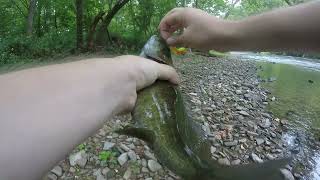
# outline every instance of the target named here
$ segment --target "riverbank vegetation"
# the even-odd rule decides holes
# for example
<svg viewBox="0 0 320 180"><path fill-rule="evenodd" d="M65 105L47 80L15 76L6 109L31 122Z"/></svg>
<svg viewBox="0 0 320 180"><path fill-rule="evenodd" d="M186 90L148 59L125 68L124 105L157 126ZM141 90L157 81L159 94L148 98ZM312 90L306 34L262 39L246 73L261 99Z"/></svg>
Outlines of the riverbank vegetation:
<svg viewBox="0 0 320 180"><path fill-rule="evenodd" d="M0 28L0 65L18 63L22 61L29 61L32 59L42 59L65 56L71 54L87 52L103 51L109 53L135 53L141 47L148 37L155 33L159 22L164 15L171 9L175 7L193 7L202 9L212 14L225 19L238 19L275 8L289 6L302 2L302 0L163 0L159 1L155 0L89 0L85 1L81 0L75 0L71 1L61 0L57 1L51 0L4 0L0 2Z"/></svg>

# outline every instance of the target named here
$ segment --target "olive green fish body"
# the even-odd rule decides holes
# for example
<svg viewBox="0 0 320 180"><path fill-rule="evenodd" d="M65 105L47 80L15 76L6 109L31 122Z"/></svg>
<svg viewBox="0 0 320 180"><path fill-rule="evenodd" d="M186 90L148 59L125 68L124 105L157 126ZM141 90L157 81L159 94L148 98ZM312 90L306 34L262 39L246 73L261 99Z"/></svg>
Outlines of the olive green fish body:
<svg viewBox="0 0 320 180"><path fill-rule="evenodd" d="M137 132L141 131L138 138L143 139L150 145L158 159L165 165L176 173L185 177L195 176L196 172L196 169L185 151L182 150L183 146L182 141L177 133L176 126L177 123L175 117L175 94L176 92L174 88L170 83L163 81L157 81L154 85L146 88L138 93L138 97L135 108L132 114L135 125L132 127L126 127L124 130L125 133L130 135L137 136ZM131 132L127 133L129 128Z"/></svg>

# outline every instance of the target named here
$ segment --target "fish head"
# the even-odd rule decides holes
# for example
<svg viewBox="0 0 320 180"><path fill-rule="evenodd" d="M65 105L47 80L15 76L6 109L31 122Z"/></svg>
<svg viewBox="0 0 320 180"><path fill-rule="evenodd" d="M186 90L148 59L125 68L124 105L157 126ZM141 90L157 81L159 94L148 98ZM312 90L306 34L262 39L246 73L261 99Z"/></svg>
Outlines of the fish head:
<svg viewBox="0 0 320 180"><path fill-rule="evenodd" d="M163 64L172 65L171 53L169 48L166 43L161 37L157 35L153 35L147 42L143 48L142 52L141 52L140 56Z"/></svg>

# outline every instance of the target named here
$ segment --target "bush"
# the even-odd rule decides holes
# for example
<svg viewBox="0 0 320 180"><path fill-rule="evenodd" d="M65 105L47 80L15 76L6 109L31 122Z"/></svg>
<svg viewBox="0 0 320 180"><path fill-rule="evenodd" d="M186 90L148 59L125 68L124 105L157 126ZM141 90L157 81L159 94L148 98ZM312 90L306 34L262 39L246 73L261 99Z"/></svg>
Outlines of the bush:
<svg viewBox="0 0 320 180"><path fill-rule="evenodd" d="M32 59L55 56L57 54L68 53L74 48L75 44L74 32L65 31L61 32L52 32L48 33L41 37L25 36L24 34L20 35L15 34L15 35L8 36L0 40L0 64L11 64Z"/></svg>

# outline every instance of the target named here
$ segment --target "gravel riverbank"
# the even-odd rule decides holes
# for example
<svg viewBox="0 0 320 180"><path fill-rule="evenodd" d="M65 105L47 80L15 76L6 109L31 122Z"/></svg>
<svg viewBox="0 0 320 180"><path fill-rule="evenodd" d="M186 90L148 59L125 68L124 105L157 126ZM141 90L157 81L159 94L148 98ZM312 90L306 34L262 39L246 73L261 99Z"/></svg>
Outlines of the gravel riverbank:
<svg viewBox="0 0 320 180"><path fill-rule="evenodd" d="M191 55L182 59L176 59L175 64L182 80L181 85L188 107L196 121L202 124L202 128L209 136L212 145L211 149L212 157L222 164L231 165L250 163L260 163L264 161L280 158L290 154L282 140L282 134L288 124L287 120L278 118L267 112L266 107L269 101L277 101L277 97L273 97L260 85L256 72L257 68L254 62L215 58ZM66 159L61 162L48 173L44 179L95 179L100 180L109 179L144 179L148 180L165 179L181 179L161 165L154 156L151 149L142 141L138 139L114 133L114 129L129 122L131 117L127 115L114 118L95 134L73 151ZM291 167L287 166L282 172L289 180L302 176L291 172Z"/></svg>

